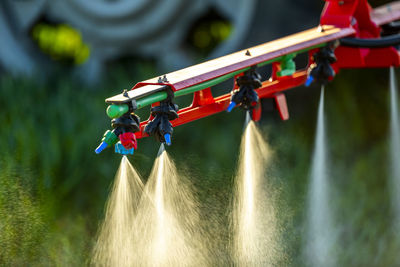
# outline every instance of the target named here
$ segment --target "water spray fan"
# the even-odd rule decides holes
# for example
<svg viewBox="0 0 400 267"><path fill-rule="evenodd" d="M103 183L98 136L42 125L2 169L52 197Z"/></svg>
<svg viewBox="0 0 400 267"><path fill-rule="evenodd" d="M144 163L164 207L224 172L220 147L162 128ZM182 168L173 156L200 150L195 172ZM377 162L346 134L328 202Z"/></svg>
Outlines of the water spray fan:
<svg viewBox="0 0 400 267"><path fill-rule="evenodd" d="M400 19L400 1L390 3L372 10L367 0L326 0L319 26L302 32L225 56L138 83L130 90L124 90L121 94L105 99L108 104L107 115L112 119L111 124L113 130L106 131L100 145L94 152L99 153L107 147L115 146L115 152L122 154L132 154L137 147L137 139L153 135L159 142L171 145L173 128L186 123L224 111L230 112L234 107L240 107L250 112L253 120L258 121L261 116L261 108L260 99L273 98L282 120L289 120L288 108L284 91L303 85L309 86L313 82L325 84L333 79L340 69L351 68L368 68L400 66L400 54L396 48L400 43L400 24L394 22ZM214 97L211 88L216 85L233 77L235 82L231 93ZM193 93L193 100L190 106L180 109L174 102L174 98ZM297 69L293 60L299 53L307 53L309 60L307 67L303 69ZM262 81L257 68L272 63L272 75L268 80ZM151 106L149 119L141 122L135 111L146 106Z"/></svg>

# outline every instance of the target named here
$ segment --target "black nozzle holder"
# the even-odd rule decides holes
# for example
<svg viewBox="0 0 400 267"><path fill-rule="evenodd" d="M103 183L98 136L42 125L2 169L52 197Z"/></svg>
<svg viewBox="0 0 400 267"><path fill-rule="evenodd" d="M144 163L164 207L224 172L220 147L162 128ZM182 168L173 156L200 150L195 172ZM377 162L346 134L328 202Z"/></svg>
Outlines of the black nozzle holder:
<svg viewBox="0 0 400 267"><path fill-rule="evenodd" d="M308 76L313 78L311 79L322 84L326 84L330 78L335 76L335 72L331 65L333 63L337 61L336 57L334 53L334 49L336 48L337 44L336 42L332 42L327 44L327 46L320 48L320 50L313 55L314 63L310 67L308 71Z"/></svg>
<svg viewBox="0 0 400 267"><path fill-rule="evenodd" d="M112 119L111 124L112 128L114 128L114 133L118 136L123 133L126 132L130 132L134 133L139 131L140 129L140 119L137 115L128 112L118 118Z"/></svg>
<svg viewBox="0 0 400 267"><path fill-rule="evenodd" d="M261 78L260 74L256 72L254 65L249 71L244 72L244 75L240 76L236 79L236 83L239 88L233 91L231 98L231 103L239 104L241 108L246 110L250 110L254 108L257 103L259 98L255 90L256 89L262 86Z"/></svg>
<svg viewBox="0 0 400 267"><path fill-rule="evenodd" d="M165 144L170 145L170 138L173 132L173 128L170 121L179 117L177 111L179 110L178 106L173 101L174 96L171 88L168 86L167 92L168 96L166 100L161 101L159 106L151 107L151 115L155 118L149 122L145 127L144 131L152 136L154 135L157 140L162 143L167 143Z"/></svg>

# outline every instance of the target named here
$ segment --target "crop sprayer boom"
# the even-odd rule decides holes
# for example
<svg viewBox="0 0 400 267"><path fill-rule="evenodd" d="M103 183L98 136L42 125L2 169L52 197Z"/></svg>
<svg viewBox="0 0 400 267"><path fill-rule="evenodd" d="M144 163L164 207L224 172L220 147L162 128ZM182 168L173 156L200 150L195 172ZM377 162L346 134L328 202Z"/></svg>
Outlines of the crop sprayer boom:
<svg viewBox="0 0 400 267"><path fill-rule="evenodd" d="M323 84L331 80L341 68L387 67L400 65L400 55L395 47L400 44L400 24L395 21L400 19L400 1L391 3L375 9L371 8L367 0L326 0L319 26L299 33L199 64L138 83L130 90L125 90L120 94L106 99L106 103L110 104L107 109L107 114L111 119L112 131L106 131L100 145L95 151L99 153L107 147L115 145L115 152L123 154L132 154L137 147L137 140L153 134L158 141L171 145L172 128L225 110L229 112L237 105L251 112L253 120L259 120L261 116L260 98L273 98L281 118L287 120L289 115L284 91L304 84L307 86L314 81ZM211 87L234 77L235 83L231 93L216 97L212 95ZM309 61L306 69L298 70L293 60L299 53L308 53ZM193 100L190 106L180 109L174 102L174 98L193 93ZM272 63L272 74L270 79L262 82L256 68ZM141 122L135 111L146 106L151 106L150 116L148 120Z"/></svg>

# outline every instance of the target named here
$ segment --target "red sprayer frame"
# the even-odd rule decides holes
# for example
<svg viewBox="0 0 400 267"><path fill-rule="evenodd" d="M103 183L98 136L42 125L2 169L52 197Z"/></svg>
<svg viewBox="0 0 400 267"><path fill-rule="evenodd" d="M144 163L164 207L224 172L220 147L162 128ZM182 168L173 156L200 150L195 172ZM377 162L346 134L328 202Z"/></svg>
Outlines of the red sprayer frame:
<svg viewBox="0 0 400 267"><path fill-rule="evenodd" d="M327 0L322 14L319 27L268 43L245 50L165 75L163 79L158 77L141 82L135 85L132 90L150 85L169 86L175 94L180 91L231 73L236 73L247 68L265 63L273 63L273 73L270 79L263 82L261 87L255 90L260 98L274 98L281 118L287 121L289 115L285 96L283 91L303 85L307 78L307 70L297 70L290 75L284 76L277 75L281 67L281 61L273 60L295 53L308 52L310 61L307 68L313 63L312 56L322 45L345 37L370 38L379 38L381 31L380 26L396 20L400 19L400 2L392 3L372 10L367 0ZM337 62L332 65L337 74L341 68L361 68L399 66L400 62L399 52L393 47L381 48L358 48L338 46L335 51ZM173 127L178 126L214 114L225 111L229 105L231 94L226 94L214 98L209 87L199 91L195 91L192 104L188 107L178 110L179 118L171 121ZM143 129L149 120L140 123L140 131L135 134L138 139L147 136ZM253 110L253 120L259 120L261 115L261 104ZM153 102L153 106L158 104Z"/></svg>

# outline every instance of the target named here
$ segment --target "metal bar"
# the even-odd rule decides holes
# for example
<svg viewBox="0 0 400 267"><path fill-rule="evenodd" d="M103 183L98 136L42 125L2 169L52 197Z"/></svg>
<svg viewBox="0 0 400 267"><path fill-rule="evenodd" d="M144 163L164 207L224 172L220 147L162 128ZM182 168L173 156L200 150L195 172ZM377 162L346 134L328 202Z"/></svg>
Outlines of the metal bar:
<svg viewBox="0 0 400 267"><path fill-rule="evenodd" d="M166 86L164 85L147 85L142 87L141 87L134 90L127 91L127 92L116 95L105 100L106 103L118 104L122 104L127 103L135 99L145 97L160 91L165 90Z"/></svg>
<svg viewBox="0 0 400 267"><path fill-rule="evenodd" d="M249 67L230 73L208 81L189 87L183 89L178 91L175 91L174 95L177 97L189 94L214 86L227 80L251 68ZM143 98L137 100L137 108L139 109L143 107L163 100L167 98L167 94L164 92L159 92L152 95L150 95ZM317 45L300 50L295 54L299 54L317 48L322 47L326 45L326 43L322 43ZM259 64L256 66L261 67L267 65L274 62L280 61L283 57L279 57L271 60L266 61ZM142 89L141 88L131 90L133 91Z"/></svg>
<svg viewBox="0 0 400 267"><path fill-rule="evenodd" d="M225 111L229 104L230 100L230 93L220 96L215 98L215 102L205 105L193 108L189 107L182 109L178 111L179 118L172 121L171 122L174 127L199 119L221 112ZM295 73L290 77L283 77L277 80L271 81L267 81L263 82L262 87L256 90L260 98L266 98L273 97L275 93L291 89L295 87L300 86L306 81L307 75L307 71L302 70ZM135 134L138 139L148 136L144 131L144 128L148 122L148 120L141 122L140 126L141 130Z"/></svg>
<svg viewBox="0 0 400 267"><path fill-rule="evenodd" d="M380 26L386 24L390 22L395 21L400 19L400 1L396 1L396 2L389 3L385 5L379 7L372 10L371 15L371 19L376 25Z"/></svg>
<svg viewBox="0 0 400 267"><path fill-rule="evenodd" d="M283 38L231 54L177 71L166 74L166 81L162 84L171 86L174 91L178 91L216 78L230 73L274 59L281 57L281 56L297 52L307 48L352 35L356 32L354 28L339 28L329 25L324 25L322 30L318 27L308 30ZM144 84L155 84L159 82L159 76L139 83L134 87L138 87Z"/></svg>

